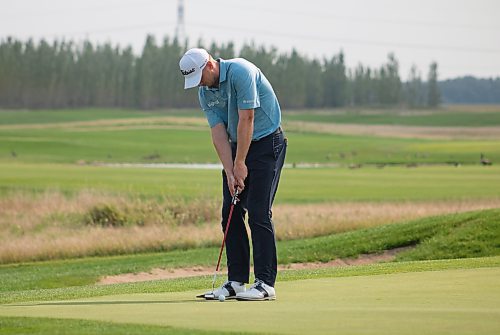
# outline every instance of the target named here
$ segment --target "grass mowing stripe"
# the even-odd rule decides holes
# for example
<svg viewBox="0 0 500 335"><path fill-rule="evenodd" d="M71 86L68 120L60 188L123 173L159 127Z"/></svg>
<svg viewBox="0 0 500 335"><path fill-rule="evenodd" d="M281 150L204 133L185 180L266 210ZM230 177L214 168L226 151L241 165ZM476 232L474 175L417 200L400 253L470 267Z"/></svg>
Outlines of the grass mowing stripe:
<svg viewBox="0 0 500 335"><path fill-rule="evenodd" d="M290 113L285 115L286 120L329 123L352 124L381 125L427 126L430 127L458 127L462 126L469 127L482 127L500 125L500 113L496 112L470 112L448 111L424 111L421 113L416 112L403 114L401 113L379 111L378 113L349 112L341 113L333 111L326 111L321 114L307 111Z"/></svg>
<svg viewBox="0 0 500 335"><path fill-rule="evenodd" d="M284 120L293 120L321 122L368 124L384 124L391 125L395 124L417 126L460 126L475 127L500 125L500 108L496 106L479 106L449 107L432 110L417 111L413 110L371 109L353 109L301 110L295 111L283 110L283 116ZM157 110L150 111L138 110L103 108L84 108L82 109L43 110L0 110L0 124L37 124L108 119L141 118L169 116L181 116L185 117L194 116L199 117L203 115L199 109L179 109Z"/></svg>
<svg viewBox="0 0 500 335"><path fill-rule="evenodd" d="M0 316L0 335L21 334L54 335L76 335L99 334L127 335L131 334L154 335L170 335L177 334L184 335L193 334L198 335L233 334L243 334L240 332L206 331L191 329L178 328L167 326L144 325L98 321L71 319L43 318L19 317L4 317Z"/></svg>
<svg viewBox="0 0 500 335"><path fill-rule="evenodd" d="M52 289L31 290L0 293L0 303L4 304L20 302L35 301L66 300L111 295L141 293L182 292L182 291L207 289L211 280L211 276L184 278L155 281L97 286L93 285L87 286ZM479 268L500 267L500 256L494 257L426 261L401 262L397 263L384 263L349 267L327 268L312 270L289 270L279 273L278 281L289 281L306 279L336 277L365 276L412 272L436 271L454 269L468 269Z"/></svg>
<svg viewBox="0 0 500 335"><path fill-rule="evenodd" d="M371 167L354 170L345 168L331 169L284 169L276 201L280 203L305 203L337 201L390 201L488 199L500 197L500 166L483 167L479 166L464 166L459 168L446 166L413 168L389 167L382 169ZM23 191L30 192L43 192L52 188L68 194L74 194L86 189L90 189L100 192L118 193L136 197L151 197L192 200L204 197L220 197L220 171L200 169L160 169L41 164L8 164L0 163L0 196L6 197L13 192Z"/></svg>
<svg viewBox="0 0 500 335"><path fill-rule="evenodd" d="M219 162L212 146L208 128L204 126L194 129L189 126L176 126L182 129L140 129L140 125L135 129L131 126L112 129L100 129L96 127L90 127L74 131L67 129L24 129L0 130L0 146L5 149L0 151L0 161L7 163L46 163L73 164L77 162L134 163L214 163ZM287 131L289 146L287 153L287 163L326 163L346 166L350 164L444 164L456 162L462 164L479 164L481 152L494 162L500 160L499 139L421 139L387 138L375 136L343 135Z"/></svg>
<svg viewBox="0 0 500 335"><path fill-rule="evenodd" d="M199 117L203 114L197 109L180 109L158 110L147 111L141 110L102 108L83 108L81 109L27 110L0 110L0 125L46 124L54 124L68 122L90 121L101 120L126 119L139 119L155 117L174 116L190 117L193 116Z"/></svg>

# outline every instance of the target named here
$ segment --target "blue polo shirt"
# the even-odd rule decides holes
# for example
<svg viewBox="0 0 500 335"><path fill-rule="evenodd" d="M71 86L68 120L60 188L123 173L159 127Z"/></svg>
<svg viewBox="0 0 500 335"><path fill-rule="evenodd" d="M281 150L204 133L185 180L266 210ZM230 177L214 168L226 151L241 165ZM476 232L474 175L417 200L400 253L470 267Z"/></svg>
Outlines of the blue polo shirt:
<svg viewBox="0 0 500 335"><path fill-rule="evenodd" d="M280 126L281 120L281 110L276 96L271 85L260 69L250 62L241 58L237 58L229 60L218 59L219 63L219 88L210 88L206 86L200 86L198 94L201 107L206 115L210 127L213 127L222 122L227 130L229 137L232 142L237 142L237 129L239 118L238 111L244 109L254 109L254 128L252 140L258 140L272 133Z"/></svg>

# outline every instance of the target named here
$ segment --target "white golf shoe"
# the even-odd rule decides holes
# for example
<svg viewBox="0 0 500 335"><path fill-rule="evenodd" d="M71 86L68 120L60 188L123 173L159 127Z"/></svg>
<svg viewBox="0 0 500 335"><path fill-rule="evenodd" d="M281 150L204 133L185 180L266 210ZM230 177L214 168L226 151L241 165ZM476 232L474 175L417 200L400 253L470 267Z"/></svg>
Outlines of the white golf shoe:
<svg viewBox="0 0 500 335"><path fill-rule="evenodd" d="M245 292L246 289L244 283L233 281L226 281L222 286L212 291L207 292L197 297L208 299L206 300L217 300L220 295L224 295L225 299L232 299L236 298L236 295L240 293Z"/></svg>
<svg viewBox="0 0 500 335"><path fill-rule="evenodd" d="M276 294L274 288L264 283L262 280L256 279L254 284L250 288L250 289L236 294L236 299L243 301L253 301L272 300L276 300Z"/></svg>

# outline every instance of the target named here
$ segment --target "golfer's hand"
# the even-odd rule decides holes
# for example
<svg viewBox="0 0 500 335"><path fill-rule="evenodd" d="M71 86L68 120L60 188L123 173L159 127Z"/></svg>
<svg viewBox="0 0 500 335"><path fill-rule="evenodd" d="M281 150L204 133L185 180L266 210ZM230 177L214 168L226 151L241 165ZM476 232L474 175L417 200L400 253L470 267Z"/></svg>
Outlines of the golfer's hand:
<svg viewBox="0 0 500 335"><path fill-rule="evenodd" d="M239 193L240 193L244 190L245 186L244 182L248 174L247 165L243 162L235 162L233 170L233 174L235 179L235 185L238 189Z"/></svg>
<svg viewBox="0 0 500 335"><path fill-rule="evenodd" d="M227 178L227 182L228 186L231 196L234 196L234 193L236 189L236 181L234 175L231 173L226 173Z"/></svg>

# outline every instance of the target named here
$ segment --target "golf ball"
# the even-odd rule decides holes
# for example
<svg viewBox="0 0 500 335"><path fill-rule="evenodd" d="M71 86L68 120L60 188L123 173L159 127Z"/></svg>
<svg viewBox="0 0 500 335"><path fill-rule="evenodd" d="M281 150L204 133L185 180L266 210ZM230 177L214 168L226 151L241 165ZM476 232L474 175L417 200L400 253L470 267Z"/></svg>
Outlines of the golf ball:
<svg viewBox="0 0 500 335"><path fill-rule="evenodd" d="M222 293L221 295L219 295L218 299L220 302L224 302L225 301L225 297Z"/></svg>

